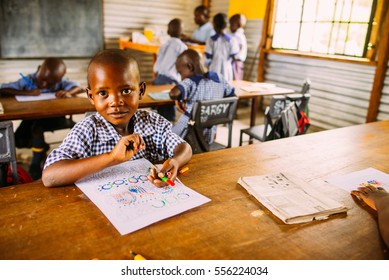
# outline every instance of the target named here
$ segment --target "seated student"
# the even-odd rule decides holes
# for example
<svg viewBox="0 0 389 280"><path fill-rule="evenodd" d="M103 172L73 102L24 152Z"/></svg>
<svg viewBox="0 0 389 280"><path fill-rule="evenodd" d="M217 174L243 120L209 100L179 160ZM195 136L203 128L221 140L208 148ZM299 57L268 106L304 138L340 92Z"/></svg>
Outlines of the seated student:
<svg viewBox="0 0 389 280"><path fill-rule="evenodd" d="M380 187L376 188L373 186L366 186L364 187L360 187L356 190L352 191L352 195L365 202L368 206L377 211L379 228L382 237L387 246L389 246L389 193L384 189Z"/></svg>
<svg viewBox="0 0 389 280"><path fill-rule="evenodd" d="M156 73L156 77L153 82L153 85L178 84L177 83L182 80L176 69L175 64L177 58L183 51L187 49L187 46L179 39L183 29L181 19L175 18L169 22L168 27L168 35L170 35L169 40L162 44L158 51L156 63L154 65L154 72ZM176 113L174 105L166 105L157 107L157 112L168 120L174 122L176 118Z"/></svg>
<svg viewBox="0 0 389 280"><path fill-rule="evenodd" d="M181 35L181 39L186 42L202 45L204 45L209 37L210 37L215 34L215 31L211 22L209 22L209 12L208 8L204 5L200 5L195 8L194 13L194 20L198 27L192 34L191 37L188 36L184 34Z"/></svg>
<svg viewBox="0 0 389 280"><path fill-rule="evenodd" d="M209 70L215 72L222 74L227 81L233 80L232 62L235 58L239 51L238 43L235 38L230 36L225 33L225 30L227 26L228 18L226 14L222 13L217 13L213 19L213 23L216 33L207 40L205 48L205 57L211 61L207 62Z"/></svg>
<svg viewBox="0 0 389 280"><path fill-rule="evenodd" d="M97 113L87 117L76 124L63 141L61 145L50 153L45 163L42 179L44 185L48 187L59 186L71 184L84 177L108 167L133 159L145 158L153 162L164 161L159 176L164 176L166 172L170 172L168 176L171 180L175 180L179 168L190 160L192 153L190 145L171 131L172 124L158 114L143 110L138 110L139 101L145 92L146 84L140 81L138 63L124 51L116 49L117 50L104 50L95 55L90 62L87 73L88 85L87 92L90 102L95 106ZM154 168L148 178L155 185L159 187L168 186L157 175Z"/></svg>
<svg viewBox="0 0 389 280"><path fill-rule="evenodd" d="M35 96L47 92L55 92L57 98L67 98L84 91L78 83L70 81L64 77L66 72L66 66L62 59L53 57L49 57L44 60L35 73L30 74L14 82L1 84L0 94L23 95L30 95ZM15 144L17 148L32 148L33 155L29 170L31 177L35 180L40 178L42 173L42 165L46 158L46 153L49 149L49 145L44 141L44 132L73 127L74 123L65 117L56 117L56 118L33 120L23 120L15 132Z"/></svg>
<svg viewBox="0 0 389 280"><path fill-rule="evenodd" d="M244 32L244 28L246 24L246 17L242 14L235 14L230 17L229 21L230 25L230 31L229 35L235 38L238 43L239 47L239 52L235 56L232 62L233 74L233 80L243 80L244 74L244 63L247 57L247 40Z"/></svg>
<svg viewBox="0 0 389 280"><path fill-rule="evenodd" d="M170 91L170 97L176 101L176 105L178 110L183 113L173 127L173 131L184 139L187 133L188 123L193 107L197 100L208 100L234 96L234 89L220 74L213 72L205 73L201 61L200 53L192 49L188 49L181 54L178 58L176 64L177 69L181 76L182 81ZM210 145L214 140L216 133L216 125L210 129L204 129L204 137Z"/></svg>

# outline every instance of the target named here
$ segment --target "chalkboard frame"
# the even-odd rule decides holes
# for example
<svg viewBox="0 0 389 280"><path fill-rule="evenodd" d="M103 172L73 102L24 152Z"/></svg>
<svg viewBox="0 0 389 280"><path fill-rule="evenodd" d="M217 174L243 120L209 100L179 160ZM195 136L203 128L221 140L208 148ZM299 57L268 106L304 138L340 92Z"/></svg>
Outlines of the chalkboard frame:
<svg viewBox="0 0 389 280"><path fill-rule="evenodd" d="M103 23L102 0L1 0L0 5L0 44L0 58L39 58L51 56L66 58L73 58L90 57L103 48Z"/></svg>

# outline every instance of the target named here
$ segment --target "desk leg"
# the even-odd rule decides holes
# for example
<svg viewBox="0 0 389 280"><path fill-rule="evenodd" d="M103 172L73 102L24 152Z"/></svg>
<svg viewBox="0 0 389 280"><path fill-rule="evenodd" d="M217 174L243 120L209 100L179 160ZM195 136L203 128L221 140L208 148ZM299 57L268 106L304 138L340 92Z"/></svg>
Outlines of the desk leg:
<svg viewBox="0 0 389 280"><path fill-rule="evenodd" d="M252 98L251 110L250 121L250 127L251 127L255 126L256 120L256 116L260 99L258 96ZM252 144L253 142L252 138L249 139L249 144Z"/></svg>

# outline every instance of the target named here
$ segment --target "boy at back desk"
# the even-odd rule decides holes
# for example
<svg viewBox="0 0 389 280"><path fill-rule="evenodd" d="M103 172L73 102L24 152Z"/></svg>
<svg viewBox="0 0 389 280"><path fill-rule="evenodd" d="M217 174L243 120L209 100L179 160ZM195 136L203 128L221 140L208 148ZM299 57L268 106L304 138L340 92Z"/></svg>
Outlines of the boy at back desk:
<svg viewBox="0 0 389 280"><path fill-rule="evenodd" d="M42 93L55 92L56 98L67 98L84 91L77 83L70 81L64 77L66 73L66 66L62 59L48 56L38 68L36 72L25 76L15 82L5 83L1 85L0 94L17 95L25 95L36 96ZM74 123L65 117L59 117L55 118L34 120L23 120L15 132L15 144L17 148L32 148L33 155L29 170L31 177L35 180L41 177L43 163L46 158L46 153L49 149L49 145L44 141L44 132L73 127Z"/></svg>
<svg viewBox="0 0 389 280"><path fill-rule="evenodd" d="M82 120L74 126L60 146L49 154L45 164L42 179L44 186L51 187L72 184L84 177L108 167L133 159L145 158L152 162L164 162L158 175L154 168L148 178L153 184L159 187L168 185L159 178L169 172L168 179L175 180L179 168L190 160L192 153L190 146L171 131L172 124L160 115L153 112L138 110L139 101L145 92L146 84L140 81L139 70L136 61L123 50L104 50L95 55L88 67L88 84L87 93L91 104L95 106L97 113Z"/></svg>
<svg viewBox="0 0 389 280"><path fill-rule="evenodd" d="M222 75L212 72L205 73L201 61L200 53L192 49L188 49L178 56L176 64L176 67L181 76L182 80L179 84L172 89L169 94L172 100L176 100L176 104L177 108L182 114L175 125L173 127L173 131L181 137L185 138L188 128L188 123L193 107L197 100L208 100L234 96L234 88L226 81ZM216 135L216 126L214 126L210 129L204 129L204 134L205 138L210 145L213 141Z"/></svg>

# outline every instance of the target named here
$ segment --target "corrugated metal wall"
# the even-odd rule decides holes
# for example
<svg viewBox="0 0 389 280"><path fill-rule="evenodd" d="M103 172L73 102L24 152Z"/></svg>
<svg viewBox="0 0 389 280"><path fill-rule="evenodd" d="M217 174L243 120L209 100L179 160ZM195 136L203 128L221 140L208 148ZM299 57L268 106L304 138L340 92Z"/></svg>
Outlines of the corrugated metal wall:
<svg viewBox="0 0 389 280"><path fill-rule="evenodd" d="M388 63L388 67L384 83L384 87L382 91L381 103L379 107L379 111L377 119L380 120L385 120L389 119L389 60Z"/></svg>
<svg viewBox="0 0 389 280"><path fill-rule="evenodd" d="M370 95L375 71L375 67L366 65L308 58L270 54L266 62L265 73L265 81L275 83L280 86L300 90L305 77L311 79L311 88L310 92L312 96L309 105L311 123L317 126L328 129L364 123L366 118Z"/></svg>

